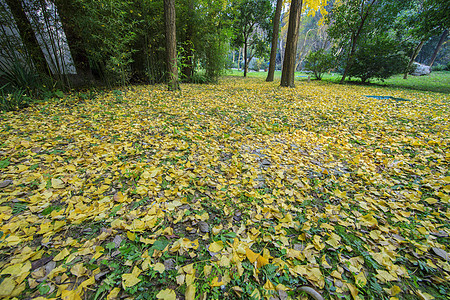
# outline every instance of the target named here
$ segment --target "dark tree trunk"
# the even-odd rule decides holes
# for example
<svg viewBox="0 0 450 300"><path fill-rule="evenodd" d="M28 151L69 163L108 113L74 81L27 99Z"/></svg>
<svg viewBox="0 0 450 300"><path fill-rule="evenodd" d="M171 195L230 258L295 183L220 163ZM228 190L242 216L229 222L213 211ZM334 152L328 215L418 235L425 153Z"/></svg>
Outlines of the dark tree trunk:
<svg viewBox="0 0 450 300"><path fill-rule="evenodd" d="M27 17L20 0L6 0L6 2L9 7L17 25L18 30L21 38L34 63L39 74L43 74L45 75L52 76L51 72L42 49L39 44L30 22Z"/></svg>
<svg viewBox="0 0 450 300"><path fill-rule="evenodd" d="M431 58L429 65L431 67L433 65L439 51L444 42L447 37L449 31L446 29L442 34L440 39Z"/></svg>
<svg viewBox="0 0 450 300"><path fill-rule="evenodd" d="M247 39L245 39L244 46L244 77L246 77L248 72L248 65L247 58L248 52L247 54L248 48L248 46Z"/></svg>
<svg viewBox="0 0 450 300"><path fill-rule="evenodd" d="M303 0L292 0L290 8L289 21L286 43L284 59L281 78L281 87L295 87L294 79L295 75L295 61L298 41L300 20L301 16L302 4Z"/></svg>
<svg viewBox="0 0 450 300"><path fill-rule="evenodd" d="M274 79L274 75L276 64L276 60L277 48L279 32L280 22L282 4L283 0L277 0L276 8L273 23L273 31L271 49L270 60L268 74L266 80L268 82L272 82Z"/></svg>
<svg viewBox="0 0 450 300"><path fill-rule="evenodd" d="M425 42L425 40L422 40L414 50L412 54L406 70L405 69L404 79L407 79L408 75L408 74L415 59L419 53L423 46Z"/></svg>
<svg viewBox="0 0 450 300"><path fill-rule="evenodd" d="M351 43L352 43L351 49L349 55L347 59L347 63L342 77L340 81L340 84L344 83L344 82L349 70L353 63L353 59L356 51L357 42L360 36L366 20L370 13L371 8L372 6L376 1L377 0L373 0L368 4L366 12L362 15L362 17L357 31L353 36L352 34L352 39ZM364 1L360 3L362 6L364 5ZM361 10L363 11L363 7L362 8Z"/></svg>
<svg viewBox="0 0 450 300"><path fill-rule="evenodd" d="M63 28L74 64L77 74L83 78L88 79L92 78L93 76L89 62L88 55L81 36L74 22L73 18L79 13L73 5L73 1L61 0L54 0Z"/></svg>
<svg viewBox="0 0 450 300"><path fill-rule="evenodd" d="M180 88L178 78L177 58L176 43L176 19L175 4L175 0L164 0L164 12L165 22L166 44L166 60L168 76L168 89L171 91L179 90Z"/></svg>

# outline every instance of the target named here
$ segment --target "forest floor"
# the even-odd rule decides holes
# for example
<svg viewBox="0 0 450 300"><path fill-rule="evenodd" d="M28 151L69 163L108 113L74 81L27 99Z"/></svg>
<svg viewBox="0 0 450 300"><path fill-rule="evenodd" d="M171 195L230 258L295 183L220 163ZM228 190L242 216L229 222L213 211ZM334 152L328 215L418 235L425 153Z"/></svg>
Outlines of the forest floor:
<svg viewBox="0 0 450 300"><path fill-rule="evenodd" d="M139 86L99 93L77 93L20 111L1 114L0 141L0 298L114 299L119 298L156 299L295 299L307 295L300 287L309 286L327 299L446 299L450 293L450 136L449 132L450 94L374 86L348 85L299 80L295 89L280 88L278 82L266 83L263 78L224 77L218 85L182 85L182 92L168 92L165 85Z"/></svg>

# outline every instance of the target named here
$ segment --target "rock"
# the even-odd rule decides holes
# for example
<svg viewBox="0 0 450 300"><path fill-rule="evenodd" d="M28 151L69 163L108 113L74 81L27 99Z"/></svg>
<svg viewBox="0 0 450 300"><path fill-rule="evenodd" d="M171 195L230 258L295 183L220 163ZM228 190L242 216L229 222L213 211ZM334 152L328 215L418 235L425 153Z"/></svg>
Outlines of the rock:
<svg viewBox="0 0 450 300"><path fill-rule="evenodd" d="M48 262L45 266L46 275L47 275L56 267L56 263L55 261L52 261Z"/></svg>
<svg viewBox="0 0 450 300"><path fill-rule="evenodd" d="M32 266L32 270L38 269L39 268L45 265L49 262L54 258L54 256L50 256L48 257L44 257L35 261L34 260L31 264Z"/></svg>
<svg viewBox="0 0 450 300"><path fill-rule="evenodd" d="M11 180L5 180L1 182L0 183L0 188L4 188L13 183L13 181Z"/></svg>
<svg viewBox="0 0 450 300"><path fill-rule="evenodd" d="M164 264L166 270L170 270L175 269L176 261L172 258L165 260L163 264Z"/></svg>
<svg viewBox="0 0 450 300"><path fill-rule="evenodd" d="M449 255L446 251L436 247L432 247L432 252L433 250L434 254L441 258L441 259L446 261L450 261L450 259Z"/></svg>
<svg viewBox="0 0 450 300"><path fill-rule="evenodd" d="M120 235L116 235L114 238L113 242L115 245L115 247L116 249L120 247L121 243L123 240L121 236Z"/></svg>
<svg viewBox="0 0 450 300"><path fill-rule="evenodd" d="M411 73L411 75L416 76L420 76L427 75L431 73L431 67L426 65L415 62L412 64L415 66L415 70Z"/></svg>
<svg viewBox="0 0 450 300"><path fill-rule="evenodd" d="M198 226L201 232L206 233L210 232L209 231L209 226L206 222L202 221L201 220L198 224Z"/></svg>

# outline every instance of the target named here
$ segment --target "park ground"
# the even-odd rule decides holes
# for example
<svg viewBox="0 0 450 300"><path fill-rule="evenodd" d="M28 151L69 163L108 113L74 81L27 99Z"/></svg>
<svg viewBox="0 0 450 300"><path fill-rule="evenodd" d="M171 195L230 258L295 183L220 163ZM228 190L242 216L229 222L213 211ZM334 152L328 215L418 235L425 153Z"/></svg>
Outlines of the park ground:
<svg viewBox="0 0 450 300"><path fill-rule="evenodd" d="M230 75L213 85L183 84L181 92L169 92L164 85L140 86L104 91L77 92L19 111L0 114L0 298L35 299L268 299L294 299L310 297L298 288L308 285L327 299L446 299L450 293L450 170L449 128L450 100L448 75L437 73L429 78L392 79L378 85L334 84L331 75L323 81L311 81L299 76L294 89L280 88L278 82L266 83L264 73L250 73L249 79Z"/></svg>

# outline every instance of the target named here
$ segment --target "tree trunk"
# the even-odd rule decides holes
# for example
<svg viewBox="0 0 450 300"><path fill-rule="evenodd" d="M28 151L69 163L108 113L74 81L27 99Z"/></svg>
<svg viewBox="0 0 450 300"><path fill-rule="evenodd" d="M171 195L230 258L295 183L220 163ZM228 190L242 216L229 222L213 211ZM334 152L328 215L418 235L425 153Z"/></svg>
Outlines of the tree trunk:
<svg viewBox="0 0 450 300"><path fill-rule="evenodd" d="M241 48L239 48L238 57L237 65L237 69L240 70L241 56L241 51L242 53Z"/></svg>
<svg viewBox="0 0 450 300"><path fill-rule="evenodd" d="M290 8L289 21L286 43L284 59L282 72L281 79L281 87L295 87L294 79L295 77L295 63L297 48L302 5L303 0L292 0Z"/></svg>
<svg viewBox="0 0 450 300"><path fill-rule="evenodd" d="M442 34L440 39L431 58L429 65L431 67L433 65L438 53L446 38L448 34L448 29L446 29Z"/></svg>
<svg viewBox="0 0 450 300"><path fill-rule="evenodd" d="M268 74L266 80L268 82L272 82L274 79L274 75L276 64L276 60L277 48L279 32L280 22L282 4L283 0L277 0L276 8L273 23L273 31L271 49L270 60Z"/></svg>
<svg viewBox="0 0 450 300"><path fill-rule="evenodd" d="M246 77L248 72L247 54L247 52L248 45L247 44L247 40L245 40L244 45L244 59L243 57L244 61L244 77Z"/></svg>
<svg viewBox="0 0 450 300"><path fill-rule="evenodd" d="M425 42L425 40L422 40L419 44L415 49L412 54L406 70L405 69L404 79L407 79L408 74L411 67L415 59L419 53L423 46Z"/></svg>
<svg viewBox="0 0 450 300"><path fill-rule="evenodd" d="M359 38L363 28L366 20L369 15L372 6L376 1L377 0L373 0L368 4L366 12L362 15L361 20L361 22L356 33L352 36L352 46L348 57L346 66L344 72L344 73L340 81L340 84L344 83L346 77L351 66L352 66L353 62L354 55L356 51L357 42ZM364 1L362 2L361 3L361 9L363 13L363 11Z"/></svg>
<svg viewBox="0 0 450 300"><path fill-rule="evenodd" d="M166 42L166 58L168 77L168 90L172 91L180 89L178 78L177 56L176 45L176 19L175 4L175 0L164 0L164 14L165 20Z"/></svg>
<svg viewBox="0 0 450 300"><path fill-rule="evenodd" d="M27 17L25 12L23 8L21 0L6 0L6 2L9 7L14 18L21 38L34 63L39 74L43 74L45 75L52 76L51 72L44 54L39 44L30 22Z"/></svg>
<svg viewBox="0 0 450 300"><path fill-rule="evenodd" d="M73 17L77 15L78 13L77 9L73 6L72 1L62 0L54 0L62 25L67 41L74 64L77 74L85 79L89 79L94 78L90 67L88 55L82 39L74 23Z"/></svg>

